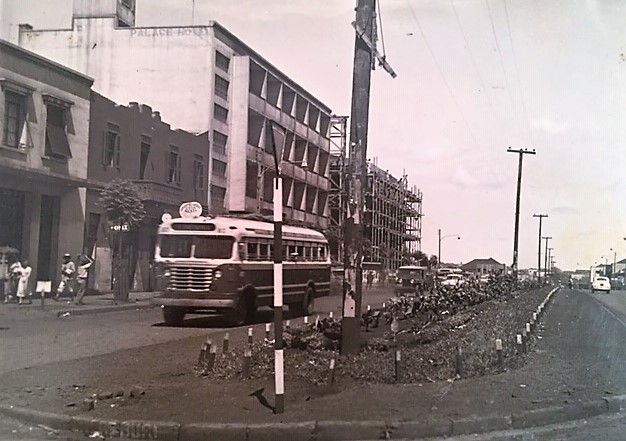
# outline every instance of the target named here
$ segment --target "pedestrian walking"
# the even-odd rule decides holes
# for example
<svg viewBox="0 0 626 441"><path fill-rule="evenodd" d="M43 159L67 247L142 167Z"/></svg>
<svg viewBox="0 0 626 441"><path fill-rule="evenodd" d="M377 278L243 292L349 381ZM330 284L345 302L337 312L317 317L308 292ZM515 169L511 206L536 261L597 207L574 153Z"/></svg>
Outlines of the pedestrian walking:
<svg viewBox="0 0 626 441"><path fill-rule="evenodd" d="M25 259L21 265L21 269L18 282L17 290L18 304L22 305L26 303L28 304L32 303L31 298L31 294L29 290L29 281L32 271L32 269L29 264Z"/></svg>
<svg viewBox="0 0 626 441"><path fill-rule="evenodd" d="M61 295L67 290L73 295L73 290L71 286L69 286L70 282L74 276L76 271L76 266L71 260L71 255L67 252L63 257L63 262L61 268L61 275L59 284L57 288L57 292L53 299L53 300L58 301Z"/></svg>
<svg viewBox="0 0 626 441"><path fill-rule="evenodd" d="M9 270L9 274L8 289L5 295L4 303L8 303L12 301L14 296L16 296L19 282L19 278L22 271L22 267L21 263L18 259L10 265Z"/></svg>
<svg viewBox="0 0 626 441"><path fill-rule="evenodd" d="M368 289L368 290L372 288L372 284L374 279L374 276L372 272L370 270L367 274L366 279L367 284L366 285L366 289Z"/></svg>
<svg viewBox="0 0 626 441"><path fill-rule="evenodd" d="M94 262L92 258L88 256L80 253L77 257L78 268L77 271L77 292L76 296L74 300L74 304L78 305L82 305L84 304L82 300L85 294L87 287L87 282L89 273L89 269Z"/></svg>

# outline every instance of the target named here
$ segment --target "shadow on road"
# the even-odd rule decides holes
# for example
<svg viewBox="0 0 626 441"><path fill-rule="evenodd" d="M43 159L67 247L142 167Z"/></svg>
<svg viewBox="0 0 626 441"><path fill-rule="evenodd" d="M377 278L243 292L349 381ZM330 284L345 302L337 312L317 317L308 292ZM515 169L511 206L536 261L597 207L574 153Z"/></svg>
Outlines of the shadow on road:
<svg viewBox="0 0 626 441"><path fill-rule="evenodd" d="M234 328L238 327L229 323L222 315L214 314L210 314L194 315L190 313L188 318L179 326L169 326L163 322L153 324L152 327L167 327L190 328ZM272 322L273 320L273 313L272 309L266 308L262 308L257 311L252 322L248 325L253 325ZM289 310L288 310L283 312L283 320L291 320L302 316Z"/></svg>

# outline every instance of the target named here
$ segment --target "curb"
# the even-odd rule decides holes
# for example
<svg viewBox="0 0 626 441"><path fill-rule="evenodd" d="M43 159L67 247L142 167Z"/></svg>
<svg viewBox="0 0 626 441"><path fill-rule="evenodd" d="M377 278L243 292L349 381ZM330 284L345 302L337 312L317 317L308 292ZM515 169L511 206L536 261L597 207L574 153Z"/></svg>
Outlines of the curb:
<svg viewBox="0 0 626 441"><path fill-rule="evenodd" d="M170 441L202 441L210 439L218 439L222 441L258 441L290 439L317 441L396 439L442 437L476 434L507 430L526 429L594 417L604 414L615 414L626 410L626 395L618 395L594 401L580 403L576 405L547 407L506 415L471 416L466 418L419 421L386 422L382 421L327 421L257 424L233 423L225 424L205 423L180 424L175 422L134 420L120 421L99 420L81 416L70 416L40 411L8 405L0 405L0 414L33 424L42 424L55 429L87 433L98 431L102 436L113 438L146 439Z"/></svg>
<svg viewBox="0 0 626 441"><path fill-rule="evenodd" d="M141 303L133 303L113 305L89 307L89 306L83 308L75 306L72 308L64 308L53 311L53 314L59 317L65 314L69 313L70 316L85 315L130 310L138 310L151 309L158 306L148 303Z"/></svg>

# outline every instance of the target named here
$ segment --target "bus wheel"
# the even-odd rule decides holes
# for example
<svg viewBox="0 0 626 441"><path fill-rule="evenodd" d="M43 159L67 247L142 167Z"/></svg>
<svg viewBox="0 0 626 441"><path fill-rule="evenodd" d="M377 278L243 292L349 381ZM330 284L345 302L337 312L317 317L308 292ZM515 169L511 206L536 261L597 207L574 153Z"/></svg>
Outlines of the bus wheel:
<svg viewBox="0 0 626 441"><path fill-rule="evenodd" d="M254 317L255 309L254 302L254 298L249 295L242 295L236 307L228 312L227 311L226 317L227 321L231 324L235 326L242 326L252 321Z"/></svg>
<svg viewBox="0 0 626 441"><path fill-rule="evenodd" d="M178 307L164 306L163 311L163 315L165 323L169 326L180 326L182 323L186 314L185 309Z"/></svg>
<svg viewBox="0 0 626 441"><path fill-rule="evenodd" d="M312 315L314 311L315 293L313 288L309 286L306 290L302 305L301 311L303 315L308 316Z"/></svg>

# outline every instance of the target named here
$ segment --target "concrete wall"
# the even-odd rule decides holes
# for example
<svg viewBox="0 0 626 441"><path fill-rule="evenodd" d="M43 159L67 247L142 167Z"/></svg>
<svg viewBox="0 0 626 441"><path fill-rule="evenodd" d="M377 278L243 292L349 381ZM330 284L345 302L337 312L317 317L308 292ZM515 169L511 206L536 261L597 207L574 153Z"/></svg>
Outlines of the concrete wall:
<svg viewBox="0 0 626 441"><path fill-rule="evenodd" d="M235 188L239 191L229 191L227 196L230 209L234 211L245 211L246 166L248 123L248 114L249 56L237 56L232 58L232 79L231 84L232 106L230 110L232 116L231 123L230 150L230 158L228 171L230 182L229 189Z"/></svg>
<svg viewBox="0 0 626 441"><path fill-rule="evenodd" d="M94 90L118 103L141 102L159 110L163 118L174 127L196 132L207 131L212 103L212 65L213 41L212 28L208 26L145 28L115 28L115 18L76 18L72 30L39 30L22 33L21 44L26 48L95 78Z"/></svg>

